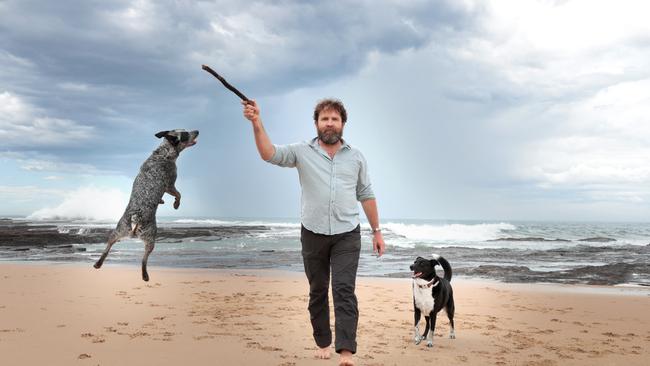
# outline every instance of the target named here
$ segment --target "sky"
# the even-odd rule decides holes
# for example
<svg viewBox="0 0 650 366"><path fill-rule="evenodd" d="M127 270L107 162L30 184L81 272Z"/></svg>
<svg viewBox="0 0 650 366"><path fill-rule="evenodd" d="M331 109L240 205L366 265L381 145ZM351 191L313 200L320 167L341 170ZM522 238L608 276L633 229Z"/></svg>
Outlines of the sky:
<svg viewBox="0 0 650 366"><path fill-rule="evenodd" d="M355 1L59 1L0 0L0 214L34 218L73 217L116 221L124 209L140 165L160 142L155 132L179 128L200 130L199 142L179 156L177 188L183 194L180 208L175 212L169 195L157 215L259 218L299 218L300 190L296 169L275 167L258 158L250 123L243 118L239 100L200 68L207 63L260 105L262 119L273 143L286 144L314 138L313 108L320 98L341 98L349 114L343 137L366 156L381 216L385 219L647 221L650 214L650 67L650 4L646 1L541 0Z"/></svg>

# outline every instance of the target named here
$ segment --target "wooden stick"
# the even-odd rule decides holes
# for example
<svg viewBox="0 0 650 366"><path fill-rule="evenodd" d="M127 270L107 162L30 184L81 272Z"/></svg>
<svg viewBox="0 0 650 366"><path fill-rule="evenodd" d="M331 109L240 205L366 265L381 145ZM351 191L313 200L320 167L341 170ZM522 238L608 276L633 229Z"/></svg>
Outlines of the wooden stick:
<svg viewBox="0 0 650 366"><path fill-rule="evenodd" d="M202 69L213 75L216 78L228 89L234 93L238 96L244 101L248 103L251 101L242 93L230 84L221 76L213 70L208 66L206 65L202 65Z"/></svg>

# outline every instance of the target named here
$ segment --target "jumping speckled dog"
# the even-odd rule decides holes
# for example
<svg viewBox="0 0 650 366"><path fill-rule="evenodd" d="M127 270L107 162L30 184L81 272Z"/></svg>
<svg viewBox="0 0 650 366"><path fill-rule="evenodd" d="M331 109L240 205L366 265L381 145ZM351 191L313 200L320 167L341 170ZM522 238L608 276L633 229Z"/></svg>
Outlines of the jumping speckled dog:
<svg viewBox="0 0 650 366"><path fill-rule="evenodd" d="M180 204L181 195L175 187L175 183L177 176L176 160L181 152L186 148L196 144L199 131L187 131L179 129L171 131L160 131L154 136L165 139L142 165L133 185L130 200L124 213L116 227L109 235L107 246L99 259L93 266L98 269L101 267L113 244L125 237L136 237L142 240L146 246L142 263L142 279L147 282L149 278L146 266L148 258L154 248L157 231L156 220L156 212L159 204L165 204L161 197L166 193L176 197L173 206L177 210Z"/></svg>
<svg viewBox="0 0 650 366"><path fill-rule="evenodd" d="M426 338L428 347L433 347L433 336L435 329L437 314L444 308L446 311L451 327L449 338L455 338L454 323L454 317L455 307L452 288L450 283L452 275L452 271L451 266L447 260L439 255L433 254L433 259L427 259L418 257L410 268L413 272L413 293L415 329L415 344L419 344L422 340ZM426 324L426 328L423 335L419 335L419 329L418 324L422 313L424 313ZM435 265L441 265L444 271L444 278L438 277L435 270Z"/></svg>

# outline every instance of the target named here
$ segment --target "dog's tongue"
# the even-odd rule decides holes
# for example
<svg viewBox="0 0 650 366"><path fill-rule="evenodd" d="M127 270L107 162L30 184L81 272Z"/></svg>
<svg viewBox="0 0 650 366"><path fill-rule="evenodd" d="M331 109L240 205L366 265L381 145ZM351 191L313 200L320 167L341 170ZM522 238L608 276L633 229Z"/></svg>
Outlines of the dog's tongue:
<svg viewBox="0 0 650 366"><path fill-rule="evenodd" d="M416 272L418 273L414 273L413 278L418 278L423 274L420 272Z"/></svg>

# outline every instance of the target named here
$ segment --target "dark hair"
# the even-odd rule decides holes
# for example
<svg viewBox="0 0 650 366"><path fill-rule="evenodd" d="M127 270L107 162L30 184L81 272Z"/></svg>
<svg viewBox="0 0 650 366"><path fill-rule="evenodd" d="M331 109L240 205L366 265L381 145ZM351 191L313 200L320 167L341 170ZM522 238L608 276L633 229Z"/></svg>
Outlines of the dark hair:
<svg viewBox="0 0 650 366"><path fill-rule="evenodd" d="M336 99L324 99L319 101L315 108L313 117L315 122L317 122L319 115L323 110L330 109L335 111L339 113L344 124L347 120L347 113L345 108L343 104L340 100Z"/></svg>

